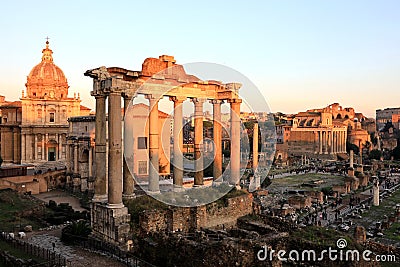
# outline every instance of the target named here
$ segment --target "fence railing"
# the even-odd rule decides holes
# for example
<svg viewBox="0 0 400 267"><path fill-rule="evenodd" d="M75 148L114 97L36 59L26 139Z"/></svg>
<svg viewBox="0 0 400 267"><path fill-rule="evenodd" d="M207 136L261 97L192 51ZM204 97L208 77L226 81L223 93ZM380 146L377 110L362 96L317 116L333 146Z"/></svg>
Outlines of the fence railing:
<svg viewBox="0 0 400 267"><path fill-rule="evenodd" d="M156 267L156 266L137 257L131 252L123 250L117 246L108 242L92 238L82 239L80 236L75 239L75 245L78 245L90 251L99 252L106 254L109 256L130 267ZM75 236L70 236L73 237Z"/></svg>
<svg viewBox="0 0 400 267"><path fill-rule="evenodd" d="M0 240L7 242L10 246L23 252L31 256L39 258L45 261L34 266L42 266L71 267L72 263L59 253L30 243L23 240L10 237L7 233L4 234L0 234Z"/></svg>

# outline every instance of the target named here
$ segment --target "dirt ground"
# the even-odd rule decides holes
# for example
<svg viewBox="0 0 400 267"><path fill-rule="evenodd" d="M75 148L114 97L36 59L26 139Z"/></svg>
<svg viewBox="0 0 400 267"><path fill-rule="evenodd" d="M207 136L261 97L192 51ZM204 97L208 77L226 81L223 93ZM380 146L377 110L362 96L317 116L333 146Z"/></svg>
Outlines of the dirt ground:
<svg viewBox="0 0 400 267"><path fill-rule="evenodd" d="M75 211L84 211L87 209L82 208L78 199L72 196L71 196L66 192L59 190L53 190L48 192L47 192L36 195L34 196L37 198L48 203L50 199L51 200L54 200L57 204L62 203L69 203Z"/></svg>

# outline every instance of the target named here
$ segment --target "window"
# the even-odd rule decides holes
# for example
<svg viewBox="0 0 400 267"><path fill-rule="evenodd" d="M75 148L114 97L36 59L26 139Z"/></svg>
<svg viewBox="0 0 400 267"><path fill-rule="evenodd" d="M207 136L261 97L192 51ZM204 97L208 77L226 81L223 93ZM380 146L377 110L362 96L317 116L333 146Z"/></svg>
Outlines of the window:
<svg viewBox="0 0 400 267"><path fill-rule="evenodd" d="M147 137L138 137L138 149L147 149Z"/></svg>
<svg viewBox="0 0 400 267"><path fill-rule="evenodd" d="M55 120L55 118L54 113L50 113L50 122L54 122Z"/></svg>
<svg viewBox="0 0 400 267"><path fill-rule="evenodd" d="M138 174L141 175L146 175L147 173L147 161L138 161Z"/></svg>

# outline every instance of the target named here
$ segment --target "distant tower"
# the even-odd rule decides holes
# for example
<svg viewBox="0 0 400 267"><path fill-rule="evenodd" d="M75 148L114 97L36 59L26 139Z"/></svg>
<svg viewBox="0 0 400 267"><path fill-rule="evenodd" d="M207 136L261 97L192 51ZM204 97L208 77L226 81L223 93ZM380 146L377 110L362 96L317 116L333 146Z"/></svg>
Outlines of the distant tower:
<svg viewBox="0 0 400 267"><path fill-rule="evenodd" d="M379 206L379 180L377 176L374 176L372 177L373 181L373 205L375 206Z"/></svg>

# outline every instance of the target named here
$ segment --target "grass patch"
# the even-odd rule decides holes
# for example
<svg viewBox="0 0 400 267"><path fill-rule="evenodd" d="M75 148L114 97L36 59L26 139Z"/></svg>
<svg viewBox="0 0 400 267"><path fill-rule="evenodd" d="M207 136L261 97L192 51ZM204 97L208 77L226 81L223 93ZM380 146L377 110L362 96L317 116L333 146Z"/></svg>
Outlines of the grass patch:
<svg viewBox="0 0 400 267"><path fill-rule="evenodd" d="M334 185L343 184L345 177L337 175L326 174L312 173L296 175L280 178L272 179L272 184L267 188L272 192L279 193L283 190L281 189L294 190L319 191L326 187L331 187ZM317 181L324 181L319 184L312 184Z"/></svg>
<svg viewBox="0 0 400 267"><path fill-rule="evenodd" d="M32 225L34 229L43 226L36 214L31 213L31 211L36 210L40 210L45 211L45 207L40 207L41 203L38 201L33 201L32 198L33 197L21 195L14 191L6 189L7 190L0 190L0 231L13 231L14 229L18 229L27 225Z"/></svg>

